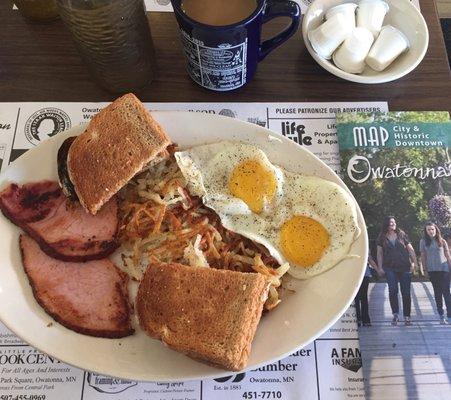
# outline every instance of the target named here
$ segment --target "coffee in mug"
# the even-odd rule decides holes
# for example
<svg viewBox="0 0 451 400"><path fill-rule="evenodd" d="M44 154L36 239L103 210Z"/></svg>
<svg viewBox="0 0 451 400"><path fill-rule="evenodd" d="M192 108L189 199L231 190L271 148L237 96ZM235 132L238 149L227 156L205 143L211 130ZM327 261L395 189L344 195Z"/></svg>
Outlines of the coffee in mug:
<svg viewBox="0 0 451 400"><path fill-rule="evenodd" d="M183 11L187 16L196 21L207 25L218 26L224 26L234 24L243 20L250 16L257 8L257 0L182 0L181 7Z"/></svg>
<svg viewBox="0 0 451 400"><path fill-rule="evenodd" d="M256 72L257 64L266 57L269 53L288 39L296 32L300 21L300 7L295 1L287 0L171 0L175 15L179 24L183 48L186 61L188 74L196 83L205 88L217 91L226 91L238 89L250 81ZM292 23L272 38L262 41L261 34L263 24L277 17L289 17Z"/></svg>

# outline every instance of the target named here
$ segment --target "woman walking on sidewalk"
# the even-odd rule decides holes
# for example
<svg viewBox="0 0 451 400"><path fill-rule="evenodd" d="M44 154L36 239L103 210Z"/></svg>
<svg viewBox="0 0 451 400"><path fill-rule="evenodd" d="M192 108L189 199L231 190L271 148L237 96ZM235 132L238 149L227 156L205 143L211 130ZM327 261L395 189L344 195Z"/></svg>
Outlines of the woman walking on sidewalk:
<svg viewBox="0 0 451 400"><path fill-rule="evenodd" d="M405 325L411 325L411 274L417 266L416 255L406 233L397 227L395 217L389 216L383 220L382 228L377 241L377 259L378 269L382 268L385 273L388 285L390 305L393 313L392 325L398 325L399 317L398 283L401 289L402 300Z"/></svg>
<svg viewBox="0 0 451 400"><path fill-rule="evenodd" d="M433 223L427 223L424 228L423 237L420 242L420 247L422 264L427 267L430 279L433 287L436 304L441 324L446 324L451 322L451 305L450 282L451 259L447 243L442 237L439 228ZM444 299L448 316L445 317L443 306Z"/></svg>

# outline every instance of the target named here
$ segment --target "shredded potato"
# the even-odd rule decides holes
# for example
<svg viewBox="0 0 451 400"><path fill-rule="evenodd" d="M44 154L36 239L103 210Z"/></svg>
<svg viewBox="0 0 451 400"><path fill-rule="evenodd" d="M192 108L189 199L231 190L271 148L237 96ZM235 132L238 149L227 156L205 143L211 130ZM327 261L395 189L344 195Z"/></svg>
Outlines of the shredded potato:
<svg viewBox="0 0 451 400"><path fill-rule="evenodd" d="M204 254L200 248L200 243L202 239L202 235L197 235L194 244L190 243L184 250L184 257L188 262L189 266L200 267L209 267L208 262Z"/></svg>
<svg viewBox="0 0 451 400"><path fill-rule="evenodd" d="M224 228L221 224L219 218L214 212L203 205L200 199L189 194L185 180L178 167L173 156L151 167L134 178L120 193L120 222L119 236L121 244L121 255L124 267L129 276L140 281L149 262L177 262L196 267L209 267L246 272L258 272L263 274L269 279L271 286L265 309L270 311L280 303L278 291L281 285L281 278L289 268L288 264L279 265L265 248L238 234Z"/></svg>

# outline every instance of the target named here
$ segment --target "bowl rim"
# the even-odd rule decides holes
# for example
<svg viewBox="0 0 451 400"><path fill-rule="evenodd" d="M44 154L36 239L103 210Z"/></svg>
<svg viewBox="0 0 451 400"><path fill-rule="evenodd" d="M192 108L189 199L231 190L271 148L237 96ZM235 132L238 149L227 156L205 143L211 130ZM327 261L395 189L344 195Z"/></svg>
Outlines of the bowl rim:
<svg viewBox="0 0 451 400"><path fill-rule="evenodd" d="M410 73L418 66L425 56L429 46L429 32L427 24L421 12L408 0L397 0L397 2L404 2L407 7L411 7L413 12L416 16L421 27L425 37L425 41L418 56L414 62L406 68L396 73L384 75L364 76L361 75L348 73L338 68L329 60L325 59L317 54L312 47L308 38L307 24L308 18L315 6L321 2L325 2L325 0L314 0L309 6L302 20L302 36L305 46L312 57L321 67L337 77L356 83L371 84L385 83L394 81ZM324 11L324 15L328 11ZM395 29L399 29L395 25Z"/></svg>

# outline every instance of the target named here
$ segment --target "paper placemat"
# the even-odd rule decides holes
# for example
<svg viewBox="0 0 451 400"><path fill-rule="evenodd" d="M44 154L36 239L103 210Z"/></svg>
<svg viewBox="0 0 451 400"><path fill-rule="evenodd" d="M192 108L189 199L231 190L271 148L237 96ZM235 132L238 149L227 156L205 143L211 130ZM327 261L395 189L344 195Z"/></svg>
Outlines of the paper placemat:
<svg viewBox="0 0 451 400"><path fill-rule="evenodd" d="M355 308L351 306L335 325L314 342L284 359L255 370L219 379L183 382L136 382L113 378L81 370L63 363L27 345L0 323L0 400L142 400L147 399L170 400L196 400L209 399L220 400L257 399L312 400L365 399ZM149 110L179 110L224 115L260 125L282 134L309 149L338 173L340 166L335 119L335 112L352 111L387 111L387 102L355 102L351 103L145 103ZM88 120L108 103L4 103L0 104L0 170L28 150L61 131Z"/></svg>

